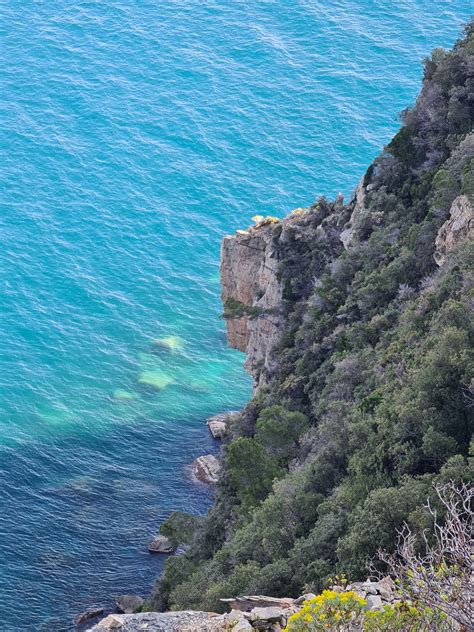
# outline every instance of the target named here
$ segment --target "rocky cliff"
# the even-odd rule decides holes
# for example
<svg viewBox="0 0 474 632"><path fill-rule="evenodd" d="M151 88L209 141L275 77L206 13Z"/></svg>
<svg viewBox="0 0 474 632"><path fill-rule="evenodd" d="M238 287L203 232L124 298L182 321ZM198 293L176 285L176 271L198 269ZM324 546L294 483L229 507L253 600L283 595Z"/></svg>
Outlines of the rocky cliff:
<svg viewBox="0 0 474 632"><path fill-rule="evenodd" d="M280 226L278 221L268 220L246 230L240 230L233 236L226 236L223 241L221 252L221 274L222 294L229 346L247 353L246 368L254 378L257 386L263 382L263 370L270 374L273 368L272 349L278 339L283 317L281 309L282 289L278 276L277 242Z"/></svg>
<svg viewBox="0 0 474 632"><path fill-rule="evenodd" d="M317 281L317 277L327 263L334 259L342 250L341 231L355 204L343 206L342 195L334 205L319 201L311 207L295 209L281 221L274 218L261 218L255 225L245 230L238 230L235 235L224 237L221 250L221 284L228 345L248 354L244 367L254 378L255 389L270 381L279 366L275 356L275 348L285 327L287 319L287 305L297 295L301 298L301 279L309 277ZM308 242L313 243L314 251L306 262L299 258L300 250L307 250Z"/></svg>

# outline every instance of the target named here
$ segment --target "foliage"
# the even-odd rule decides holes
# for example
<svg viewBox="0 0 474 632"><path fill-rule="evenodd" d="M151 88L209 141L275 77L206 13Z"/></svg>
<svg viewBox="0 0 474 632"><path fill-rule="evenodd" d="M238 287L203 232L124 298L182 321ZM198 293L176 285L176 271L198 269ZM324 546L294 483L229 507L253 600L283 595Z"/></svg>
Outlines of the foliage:
<svg viewBox="0 0 474 632"><path fill-rule="evenodd" d="M306 631L311 632L334 629L342 632L353 629L354 624L362 620L364 607L366 602L353 591L343 592L337 592L326 589L323 593L305 601L301 610L289 618L287 627L284 629L288 632Z"/></svg>
<svg viewBox="0 0 474 632"><path fill-rule="evenodd" d="M243 303L232 297L226 299L222 316L224 319L228 319L237 318L247 315L251 318L255 318L265 312L265 310L256 306L250 306Z"/></svg>
<svg viewBox="0 0 474 632"><path fill-rule="evenodd" d="M403 113L403 128L369 168L363 179L363 202L344 205L321 198L307 210L270 227L283 293L283 310L286 321L276 352L275 371L263 375L265 384L235 421L224 442L221 474L214 505L181 561L167 564L157 589L160 607L221 609L220 596L259 592L280 596L322 591L327 577L344 569L353 579L363 578L379 547L393 552L398 532L405 523L419 542L422 532L433 533L433 520L424 506L427 496L439 511L440 501L433 487L452 480L457 484L474 478L474 463L468 459L474 413L474 320L472 308L474 245L471 240L453 251L440 269L433 259L437 232L448 217L452 201L463 192L473 202L473 155L474 85L470 68L474 52L474 22L451 51L436 50L426 63L423 87L414 107ZM339 235L351 216L354 234L352 247L344 251ZM252 316L247 307L233 302L224 305L229 317ZM285 225L285 240L278 239Z"/></svg>
<svg viewBox="0 0 474 632"><path fill-rule="evenodd" d="M191 544L195 532L201 521L199 517L179 511L176 511L171 513L169 517L160 525L160 533L165 536L168 537L175 546L182 544Z"/></svg>
<svg viewBox="0 0 474 632"><path fill-rule="evenodd" d="M231 444L228 453L228 465L230 477L230 482L242 504L247 508L256 504L267 496L272 486L273 479L282 474L275 460L267 455L262 445L252 439L241 437Z"/></svg>
<svg viewBox="0 0 474 632"><path fill-rule="evenodd" d="M365 613L362 628L364 631L371 632L445 632L454 631L454 627L449 622L444 614L422 605L418 604L415 606L410 602L400 601L392 605L385 605L381 610L370 610Z"/></svg>
<svg viewBox="0 0 474 632"><path fill-rule="evenodd" d="M446 615L420 604L415 605L411 602L399 601L392 604L385 604L382 608L370 610L366 606L366 600L360 597L354 591L338 592L331 590L325 590L320 594L304 602L301 610L290 617L284 632L317 632L321 631L348 632L357 630L367 632L436 632L448 632L454 629L448 621Z"/></svg>

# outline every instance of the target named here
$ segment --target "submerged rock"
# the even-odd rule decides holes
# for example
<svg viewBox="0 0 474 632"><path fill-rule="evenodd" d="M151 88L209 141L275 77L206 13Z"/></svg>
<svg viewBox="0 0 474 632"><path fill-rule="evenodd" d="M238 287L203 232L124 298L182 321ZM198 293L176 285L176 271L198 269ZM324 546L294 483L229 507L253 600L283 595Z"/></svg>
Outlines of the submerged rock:
<svg viewBox="0 0 474 632"><path fill-rule="evenodd" d="M217 482L220 468L221 467L219 461L215 455L206 455L197 458L192 464L192 470L195 477L200 481L207 484L213 484Z"/></svg>
<svg viewBox="0 0 474 632"><path fill-rule="evenodd" d="M141 373L139 377L138 382L143 385L148 386L157 390L162 390L174 382L173 378L172 378L159 369L155 369L153 370L148 370Z"/></svg>
<svg viewBox="0 0 474 632"><path fill-rule="evenodd" d="M184 339L178 336L173 335L169 335L154 340L153 343L154 347L164 349L170 351L171 353L175 353L183 348L185 343Z"/></svg>
<svg viewBox="0 0 474 632"><path fill-rule="evenodd" d="M170 539L165 536L161 535L157 535L152 539L148 545L148 550L153 553L162 553L167 554L175 552L176 547Z"/></svg>
<svg viewBox="0 0 474 632"><path fill-rule="evenodd" d="M144 599L137 595L121 595L116 598L115 601L117 608L120 612L129 614L134 612L143 605Z"/></svg>
<svg viewBox="0 0 474 632"><path fill-rule="evenodd" d="M114 390L112 395L113 399L126 402L127 401L132 401L138 399L139 397L138 393L133 392L122 389L118 389Z"/></svg>

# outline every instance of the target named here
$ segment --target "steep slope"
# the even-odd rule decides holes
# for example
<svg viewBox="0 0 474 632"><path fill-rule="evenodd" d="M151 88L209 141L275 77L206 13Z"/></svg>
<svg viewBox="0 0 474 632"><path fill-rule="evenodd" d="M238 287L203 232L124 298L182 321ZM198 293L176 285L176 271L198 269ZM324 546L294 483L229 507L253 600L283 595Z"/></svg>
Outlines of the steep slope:
<svg viewBox="0 0 474 632"><path fill-rule="evenodd" d="M247 366L257 382L254 398L229 429L223 448L223 466L215 504L186 554L169 560L149 608L221 608L220 597L260 592L277 596L296 595L308 589L319 590L328 576L343 570L354 579L362 577L379 547L393 548L397 530L405 520L416 530L431 526L421 508L435 481L473 477L468 458L474 407L472 276L473 269L474 119L474 24L450 52L436 50L426 63L423 87L414 107L403 113L403 127L367 171L349 205L322 199L308 209L299 209L280 222L268 220L224 240L222 255L223 300L230 344L248 352Z"/></svg>

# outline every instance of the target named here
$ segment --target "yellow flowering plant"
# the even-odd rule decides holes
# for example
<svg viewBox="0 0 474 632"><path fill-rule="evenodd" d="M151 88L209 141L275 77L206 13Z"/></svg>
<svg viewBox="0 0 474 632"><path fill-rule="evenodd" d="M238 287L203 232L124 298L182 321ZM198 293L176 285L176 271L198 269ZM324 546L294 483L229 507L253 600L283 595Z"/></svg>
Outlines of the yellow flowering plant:
<svg viewBox="0 0 474 632"><path fill-rule="evenodd" d="M340 632L351 630L355 624L362 622L364 607L367 602L352 591L338 592L331 590L325 590L320 594L304 602L301 610L289 618L285 632L317 632L325 630L336 630Z"/></svg>
<svg viewBox="0 0 474 632"><path fill-rule="evenodd" d="M406 602L398 602L392 605L386 605L382 608L378 610L370 610L365 613L363 628L364 632L405 632L409 631L424 632L430 632L434 630L446 632L454 629L448 620L445 614L427 607L419 605L415 606Z"/></svg>

